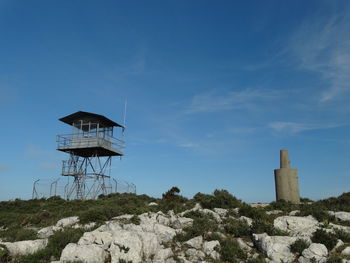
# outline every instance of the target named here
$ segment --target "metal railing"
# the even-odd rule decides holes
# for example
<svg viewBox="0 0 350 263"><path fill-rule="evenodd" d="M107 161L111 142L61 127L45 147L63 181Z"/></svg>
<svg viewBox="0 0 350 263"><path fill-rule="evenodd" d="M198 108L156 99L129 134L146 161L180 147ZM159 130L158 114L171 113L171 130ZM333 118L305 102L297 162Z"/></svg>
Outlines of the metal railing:
<svg viewBox="0 0 350 263"><path fill-rule="evenodd" d="M110 136L105 133L99 132L94 132L88 133L84 133L69 134L61 135L57 135L56 142L57 140L57 145L58 149L81 148L97 147L101 147L109 149L114 149L122 153L125 147L125 142L117 138Z"/></svg>
<svg viewBox="0 0 350 263"><path fill-rule="evenodd" d="M78 190L73 188L73 181L68 179L63 179L57 178L52 180L46 179L40 179L36 180L33 184L32 193L32 199L48 198L54 196L59 196L65 199L76 199L76 193L70 193L70 191L76 191ZM136 194L136 185L132 183L119 179L112 178L112 180L106 179L104 183L105 193L100 189L94 195L90 194L86 194L83 199L96 199L99 194L127 193L131 193ZM88 186L93 184L95 180L90 178L86 178Z"/></svg>

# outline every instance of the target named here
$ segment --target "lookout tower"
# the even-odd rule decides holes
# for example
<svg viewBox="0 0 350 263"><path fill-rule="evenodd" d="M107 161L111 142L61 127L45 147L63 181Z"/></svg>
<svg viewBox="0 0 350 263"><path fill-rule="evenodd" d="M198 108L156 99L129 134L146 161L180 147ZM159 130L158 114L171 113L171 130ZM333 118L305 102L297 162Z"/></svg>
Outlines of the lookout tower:
<svg viewBox="0 0 350 263"><path fill-rule="evenodd" d="M291 202L296 204L300 203L300 197L298 179L298 169L290 167L290 162L287 150L280 150L280 168L274 170L275 179L276 201L283 200Z"/></svg>
<svg viewBox="0 0 350 263"><path fill-rule="evenodd" d="M69 154L69 159L62 162L62 170L61 175L73 179L72 184L67 184L65 188L65 192L67 199L86 199L95 198L100 194L108 194L112 192L112 187L105 182L110 178L112 156L123 156L123 150L125 147L125 142L119 138L114 137L115 127L120 129L122 135L124 131L125 127L109 119L104 116L87 112L79 111L59 119L61 121L73 127L71 134L57 135L57 150L64 152Z"/></svg>

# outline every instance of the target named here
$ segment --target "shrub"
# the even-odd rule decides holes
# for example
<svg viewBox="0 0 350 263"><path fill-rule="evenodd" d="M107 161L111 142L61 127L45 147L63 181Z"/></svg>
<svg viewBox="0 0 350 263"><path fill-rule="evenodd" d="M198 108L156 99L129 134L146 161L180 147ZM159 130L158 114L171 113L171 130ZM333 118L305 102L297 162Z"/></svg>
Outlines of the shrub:
<svg viewBox="0 0 350 263"><path fill-rule="evenodd" d="M1 245L0 246L0 262L8 262L10 261L10 257L8 251L5 246Z"/></svg>
<svg viewBox="0 0 350 263"><path fill-rule="evenodd" d="M254 220L252 226L252 233L259 234L264 233L268 233L266 234L272 235L274 231L274 228L272 224L264 221L262 220L256 219L258 220Z"/></svg>
<svg viewBox="0 0 350 263"><path fill-rule="evenodd" d="M265 258L261 255L259 255L259 256L255 258L251 258L246 261L246 263L266 263Z"/></svg>
<svg viewBox="0 0 350 263"><path fill-rule="evenodd" d="M311 215L317 219L318 221L327 223L331 221L334 221L334 216L332 216L327 212L327 208L323 205L319 203L314 203L312 204L302 204L300 207L300 216L306 216Z"/></svg>
<svg viewBox="0 0 350 263"><path fill-rule="evenodd" d="M325 245L329 251L333 249L337 243L337 237L335 234L329 233L322 229L318 229L313 235L311 239L312 239L312 242L317 243L321 243Z"/></svg>
<svg viewBox="0 0 350 263"><path fill-rule="evenodd" d="M296 240L292 245L291 243L290 249L292 253L298 253L300 255L304 249L308 248L309 247L309 243L306 241L302 239L300 239Z"/></svg>
<svg viewBox="0 0 350 263"><path fill-rule="evenodd" d="M272 208L268 210L281 210L285 212L289 212L298 208L298 206L287 201L283 200L279 200L270 203L268 208Z"/></svg>
<svg viewBox="0 0 350 263"><path fill-rule="evenodd" d="M177 198L179 193L180 193L180 189L177 187L172 187L171 189L164 193L163 192L162 198L165 199L174 199L174 198L176 199Z"/></svg>
<svg viewBox="0 0 350 263"><path fill-rule="evenodd" d="M342 240L343 242L348 243L350 242L350 234L344 231L339 229L335 229L335 234L337 238Z"/></svg>
<svg viewBox="0 0 350 263"><path fill-rule="evenodd" d="M228 209L242 206L242 202L238 199L232 195L226 190L215 190L212 195L202 194L203 193L198 193L193 197L194 201L200 203L203 208L213 209L214 208L221 208Z"/></svg>
<svg viewBox="0 0 350 263"><path fill-rule="evenodd" d="M239 213L241 216L245 216L253 219L254 220L268 222L272 222L272 218L266 214L264 210L262 208L258 208L252 207L249 205L245 204L239 209Z"/></svg>
<svg viewBox="0 0 350 263"><path fill-rule="evenodd" d="M229 219L225 225L224 227L226 232L230 234L232 234L236 237L248 236L252 233L251 232L249 225L244 221L232 219Z"/></svg>
<svg viewBox="0 0 350 263"><path fill-rule="evenodd" d="M178 187L172 187L171 189L164 193L163 192L162 199L157 203L159 204L158 208L165 212L172 210L176 213L183 211L187 209L186 205L188 200L184 197L180 195L179 196L180 190Z"/></svg>
<svg viewBox="0 0 350 263"><path fill-rule="evenodd" d="M220 254L222 256L220 257L222 261L227 262L234 263L238 262L237 259L244 260L248 259L247 258L247 256L245 252L241 249L236 241L232 239L226 239L221 242Z"/></svg>
<svg viewBox="0 0 350 263"><path fill-rule="evenodd" d="M174 240L177 241L183 242L197 236L203 236L206 240L208 236L208 232L213 232L217 231L218 227L218 224L211 214L202 213L197 211L192 211L186 214L183 216L191 218L194 220L192 226L185 227L183 232L178 234L174 237Z"/></svg>
<svg viewBox="0 0 350 263"><path fill-rule="evenodd" d="M0 237L5 240L9 242L12 242L26 240L32 240L37 239L37 234L34 230L30 229L27 229L19 227L11 227L7 229L0 231Z"/></svg>
<svg viewBox="0 0 350 263"><path fill-rule="evenodd" d="M326 262L329 263L342 263L342 257L341 257L338 255L331 255L327 260Z"/></svg>

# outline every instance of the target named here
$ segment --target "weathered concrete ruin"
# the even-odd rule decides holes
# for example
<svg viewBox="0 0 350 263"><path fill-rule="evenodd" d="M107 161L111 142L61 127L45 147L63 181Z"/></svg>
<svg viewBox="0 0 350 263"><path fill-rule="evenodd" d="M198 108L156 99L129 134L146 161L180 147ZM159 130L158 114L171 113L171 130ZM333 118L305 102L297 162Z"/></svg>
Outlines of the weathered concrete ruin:
<svg viewBox="0 0 350 263"><path fill-rule="evenodd" d="M280 150L280 168L274 170L276 195L276 200L282 200L289 201L293 203L300 203L300 197L298 179L298 172L296 168L290 168L290 163L287 150Z"/></svg>

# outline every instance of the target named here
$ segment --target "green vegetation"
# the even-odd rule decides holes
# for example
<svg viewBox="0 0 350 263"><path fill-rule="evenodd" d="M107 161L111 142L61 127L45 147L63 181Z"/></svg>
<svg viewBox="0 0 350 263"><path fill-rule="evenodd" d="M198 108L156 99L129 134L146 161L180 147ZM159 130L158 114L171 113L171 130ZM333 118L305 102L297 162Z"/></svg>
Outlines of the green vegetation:
<svg viewBox="0 0 350 263"><path fill-rule="evenodd" d="M193 198L196 203L200 203L203 208L211 209L216 208L222 208L229 209L239 207L242 205L242 202L238 199L232 195L226 190L215 190L213 194L214 195L210 195L199 193L197 193Z"/></svg>
<svg viewBox="0 0 350 263"><path fill-rule="evenodd" d="M221 260L225 262L235 263L240 261L241 260L245 260L247 259L247 255L239 246L236 240L232 239L226 239L220 242L221 247L219 251L219 252L221 256Z"/></svg>
<svg viewBox="0 0 350 263"><path fill-rule="evenodd" d="M49 238L48 244L46 248L35 253L31 255L15 258L6 257L6 261L0 261L6 263L6 262L19 263L44 263L49 262L53 259L58 260L63 249L68 243L77 243L80 238L86 230L78 229L72 229L68 228L63 231L59 231Z"/></svg>
<svg viewBox="0 0 350 263"><path fill-rule="evenodd" d="M12 227L8 228L5 230L0 231L0 236L4 241L11 242L23 240L32 240L37 239L37 232L32 229L28 229L20 227L18 227L10 226Z"/></svg>
<svg viewBox="0 0 350 263"><path fill-rule="evenodd" d="M248 224L244 221L238 220L231 218L229 218L226 222L224 226L225 232L229 234L231 234L236 237L248 236L251 234L251 230Z"/></svg>
<svg viewBox="0 0 350 263"><path fill-rule="evenodd" d="M177 213L193 208L196 203L200 203L202 207L207 209L220 208L228 209L228 216L224 221L219 223L212 214L195 211L188 212L183 215L193 219L193 224L185 228L165 247L174 247L176 241L184 242L194 237L201 236L207 241L216 240L220 241L221 247L218 251L221 255L221 262L234 262L245 261L251 263L262 263L265 259L261 256L248 260L246 254L233 238L237 236L249 241L252 233L266 233L270 235L289 235L273 228L273 220L279 215L267 215L266 210L282 210L284 215L293 210L300 210L300 216L312 215L326 227L331 222L344 225L350 225L350 222L338 222L335 217L330 215L327 211L350 211L350 193L346 193L337 198L331 198L314 202L304 197L301 204L297 205L282 201L272 202L267 208L253 207L243 202L225 190L215 190L212 195L197 193L191 200L180 195L180 188L173 187L162 195L162 198L153 198L146 195L122 194L101 195L97 200L64 200L59 197L54 197L47 199L39 199L26 201L18 199L6 202L0 202L0 239L10 242L37 239L36 231L43 227L56 224L58 220L71 216L78 216L82 224L93 222L101 223L114 217L126 214L134 215L130 219L126 219L124 223L141 224L138 215L147 212L153 212L173 210ZM65 229L56 233L49 238L48 246L35 254L23 257L11 258L6 248L0 246L0 262L25 263L44 263L58 259L63 248L70 242L77 242L86 230L76 229ZM318 229L311 238L313 242L325 244L329 251L335 247L338 238L346 243L350 243L350 234L340 230L335 230L335 233L329 233L324 230ZM303 250L310 245L303 240L297 240L290 248L293 253L301 254ZM333 254L329 257L328 262L340 262L339 254ZM253 219L252 227L243 220L238 220L239 215ZM149 206L149 202L156 202L158 206Z"/></svg>
<svg viewBox="0 0 350 263"><path fill-rule="evenodd" d="M341 257L338 255L331 255L327 260L326 262L329 263L342 263L342 257Z"/></svg>
<svg viewBox="0 0 350 263"><path fill-rule="evenodd" d="M295 241L290 247L290 249L292 253L296 253L300 255L301 255L304 249L308 248L310 244L306 241L302 239L299 239Z"/></svg>
<svg viewBox="0 0 350 263"><path fill-rule="evenodd" d="M214 217L210 214L200 212L196 211L192 211L187 213L183 216L194 219L192 226L185 227L183 232L178 234L173 238L175 239L173 240L182 242L186 241L190 239L202 235L206 240L209 236L209 232L214 232L218 230L218 224Z"/></svg>
<svg viewBox="0 0 350 263"><path fill-rule="evenodd" d="M315 243L321 243L325 245L329 251L333 249L337 243L337 239L338 240L336 235L332 233L329 233L322 229L318 229L313 235L312 238L312 242Z"/></svg>

